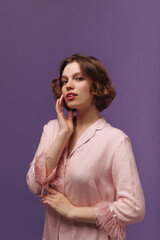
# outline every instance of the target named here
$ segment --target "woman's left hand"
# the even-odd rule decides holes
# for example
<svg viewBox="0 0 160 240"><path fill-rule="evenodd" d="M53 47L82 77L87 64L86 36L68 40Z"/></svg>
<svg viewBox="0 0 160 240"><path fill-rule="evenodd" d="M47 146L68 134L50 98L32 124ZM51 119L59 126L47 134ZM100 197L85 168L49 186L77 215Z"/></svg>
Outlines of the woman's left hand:
<svg viewBox="0 0 160 240"><path fill-rule="evenodd" d="M49 190L49 194L45 195L40 195L38 196L42 198L41 201L42 204L46 204L48 205L58 213L63 216L67 218L70 218L71 212L73 211L74 207L68 199L61 193L56 191L57 190L51 189Z"/></svg>

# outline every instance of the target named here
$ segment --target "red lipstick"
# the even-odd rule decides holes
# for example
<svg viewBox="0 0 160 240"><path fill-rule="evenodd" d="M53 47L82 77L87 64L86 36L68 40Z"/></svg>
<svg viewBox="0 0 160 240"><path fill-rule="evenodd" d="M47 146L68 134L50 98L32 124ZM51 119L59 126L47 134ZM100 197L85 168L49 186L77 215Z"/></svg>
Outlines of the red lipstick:
<svg viewBox="0 0 160 240"><path fill-rule="evenodd" d="M71 101L72 100L78 95L76 94L71 92L66 95L67 100Z"/></svg>

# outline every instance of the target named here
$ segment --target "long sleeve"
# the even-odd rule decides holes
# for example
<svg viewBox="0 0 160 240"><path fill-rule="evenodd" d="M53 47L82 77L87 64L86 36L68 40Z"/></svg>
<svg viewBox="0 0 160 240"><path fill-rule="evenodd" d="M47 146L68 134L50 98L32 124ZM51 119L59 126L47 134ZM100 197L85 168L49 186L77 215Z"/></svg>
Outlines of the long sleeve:
<svg viewBox="0 0 160 240"><path fill-rule="evenodd" d="M112 167L112 173L113 183L115 187L116 191L116 195L114 203L105 202L105 201L98 203L95 207L95 212L97 219L97 225L103 227L104 229L112 239L121 240L125 240L125 226L129 224L141 221L144 217L145 211L145 204L143 192L140 181L132 149L130 141L127 136L123 136L120 140L115 150L113 158Z"/></svg>
<svg viewBox="0 0 160 240"><path fill-rule="evenodd" d="M42 191L47 188L47 187L54 178L56 173L56 168L53 170L51 174L47 177L46 178L46 173L45 158L46 154L56 135L58 131L57 123L54 119L54 121L50 121L48 124L44 125L43 130L38 148L35 155L33 160L30 164L30 168L27 174L27 178L26 178L28 186L33 193L38 194Z"/></svg>

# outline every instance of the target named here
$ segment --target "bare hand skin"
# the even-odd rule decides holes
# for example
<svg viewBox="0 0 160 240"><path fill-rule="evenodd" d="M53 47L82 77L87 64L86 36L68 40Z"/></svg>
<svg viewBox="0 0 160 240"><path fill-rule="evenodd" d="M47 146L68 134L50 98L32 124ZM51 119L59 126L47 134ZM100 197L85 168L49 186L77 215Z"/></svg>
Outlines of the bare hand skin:
<svg viewBox="0 0 160 240"><path fill-rule="evenodd" d="M50 207L62 216L68 219L83 222L92 223L96 223L96 218L93 207L77 207L72 204L63 194L53 189L50 189L48 194L40 195L38 197L42 198L41 203L49 205Z"/></svg>
<svg viewBox="0 0 160 240"><path fill-rule="evenodd" d="M60 133L69 135L69 138L72 134L74 129L73 118L73 112L71 111L68 112L68 118L67 120L63 111L63 102L64 98L63 93L60 98L61 99L57 99L56 106L56 110L57 116L59 123L60 129Z"/></svg>
<svg viewBox="0 0 160 240"><path fill-rule="evenodd" d="M49 194L45 195L39 195L39 197L42 197L41 203L43 204L47 204L48 205L58 213L63 216L67 218L69 218L69 214L72 210L74 207L66 197L61 193L56 191L57 190L51 189L50 190Z"/></svg>
<svg viewBox="0 0 160 240"><path fill-rule="evenodd" d="M68 119L66 118L64 113L63 110L63 99L64 99L63 95L59 98L61 99L57 99L56 106L57 117L59 122L60 129L53 143L49 149L45 160L46 168L46 176L49 176L55 168L57 165L60 159L62 153L69 140L71 135L72 135L74 129L73 118L73 112L71 111L69 111L68 115Z"/></svg>

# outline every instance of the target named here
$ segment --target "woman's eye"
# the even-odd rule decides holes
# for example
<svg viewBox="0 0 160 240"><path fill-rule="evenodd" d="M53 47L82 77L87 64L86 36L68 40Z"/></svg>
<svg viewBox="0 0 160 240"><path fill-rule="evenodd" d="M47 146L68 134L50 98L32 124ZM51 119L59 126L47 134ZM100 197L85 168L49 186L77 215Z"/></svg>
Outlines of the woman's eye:
<svg viewBox="0 0 160 240"><path fill-rule="evenodd" d="M66 84L67 82L68 81L63 81L61 82L62 86Z"/></svg>
<svg viewBox="0 0 160 240"><path fill-rule="evenodd" d="M84 79L83 77L79 77L75 79L79 81L85 80Z"/></svg>

